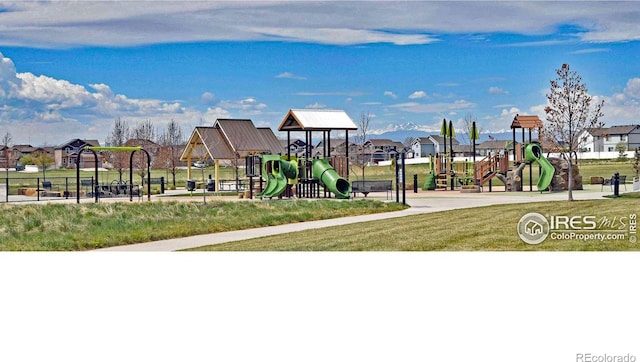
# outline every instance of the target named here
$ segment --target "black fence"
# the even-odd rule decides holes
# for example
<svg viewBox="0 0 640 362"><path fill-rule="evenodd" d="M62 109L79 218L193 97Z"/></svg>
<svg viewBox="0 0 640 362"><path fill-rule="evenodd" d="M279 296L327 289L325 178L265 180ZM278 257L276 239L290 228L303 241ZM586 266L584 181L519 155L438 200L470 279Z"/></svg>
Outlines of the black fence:
<svg viewBox="0 0 640 362"><path fill-rule="evenodd" d="M74 177L54 177L8 178L0 179L0 202L18 202L51 201L67 199L76 199L78 189L75 175ZM138 185L130 186L128 181L113 180L107 183L97 181L93 177L81 177L80 180L79 194L80 198L102 198L142 196L144 192L144 188ZM160 192L164 194L165 184L164 176L159 178L150 178L151 185L160 185ZM146 184L146 178L143 182Z"/></svg>

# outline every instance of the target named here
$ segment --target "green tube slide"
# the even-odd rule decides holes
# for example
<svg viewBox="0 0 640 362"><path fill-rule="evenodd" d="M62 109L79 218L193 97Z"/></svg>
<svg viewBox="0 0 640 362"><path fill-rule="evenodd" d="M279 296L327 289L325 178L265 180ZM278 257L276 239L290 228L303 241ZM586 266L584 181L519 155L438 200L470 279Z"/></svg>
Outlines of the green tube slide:
<svg viewBox="0 0 640 362"><path fill-rule="evenodd" d="M298 168L296 160L290 161L282 160L280 156L276 155L262 155L262 167L263 175L266 179L267 183L263 191L256 196L261 197L268 197L270 198L279 196L284 192L288 184L290 184L297 179Z"/></svg>
<svg viewBox="0 0 640 362"><path fill-rule="evenodd" d="M327 187L331 192L335 194L337 198L348 199L351 191L351 184L346 180L338 175L335 169L324 159L314 159L312 166L312 174L314 179L319 181L323 185Z"/></svg>
<svg viewBox="0 0 640 362"><path fill-rule="evenodd" d="M542 149L540 145L536 143L533 143L526 146L525 151L525 158L526 162L537 162L542 170L540 177L538 181L537 186L538 191L544 191L549 187L554 176L555 170L554 166L542 155Z"/></svg>

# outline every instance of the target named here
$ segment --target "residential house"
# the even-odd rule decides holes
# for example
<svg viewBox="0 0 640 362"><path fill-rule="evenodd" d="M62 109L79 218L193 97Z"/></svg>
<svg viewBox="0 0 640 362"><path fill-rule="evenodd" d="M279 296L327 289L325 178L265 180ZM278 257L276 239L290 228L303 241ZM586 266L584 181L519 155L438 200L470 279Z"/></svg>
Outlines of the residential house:
<svg viewBox="0 0 640 362"><path fill-rule="evenodd" d="M623 125L621 126L617 126L589 129L584 133L583 152L617 152L616 146L622 142L625 146L626 150L634 150L640 147L640 125Z"/></svg>
<svg viewBox="0 0 640 362"><path fill-rule="evenodd" d="M0 146L0 167L4 168L8 168L12 166L13 166L10 161L11 159L11 148L5 145L1 145L3 146Z"/></svg>
<svg viewBox="0 0 640 362"><path fill-rule="evenodd" d="M313 147L312 154L313 157L321 157L328 153L332 157L336 156L339 157L343 157L346 155L347 151L346 143L345 139L330 139L325 146L324 140L319 142ZM359 157L360 153L360 146L355 143L350 141L349 144L349 162L355 162ZM325 150L327 146L330 150Z"/></svg>
<svg viewBox="0 0 640 362"><path fill-rule="evenodd" d="M293 156L301 157L305 155L305 152L307 144L303 141L299 139L294 139L296 140L291 140L291 143L287 144L287 140L279 140L282 147L284 154L289 154Z"/></svg>
<svg viewBox="0 0 640 362"><path fill-rule="evenodd" d="M381 161L389 160L393 158L398 154L404 152L404 146L401 142L393 141L389 139L370 139L364 143L363 148L363 154L369 162L373 163L377 163Z"/></svg>
<svg viewBox="0 0 640 362"><path fill-rule="evenodd" d="M97 140L90 140L72 139L54 148L53 152L55 168L75 168L78 154L83 149L87 146L101 146ZM91 152L83 152L81 156L80 163L80 168L93 168L96 166L95 162L95 158ZM98 162L100 166L101 161L99 158Z"/></svg>
<svg viewBox="0 0 640 362"><path fill-rule="evenodd" d="M453 145L455 151L455 147L459 145L459 141L454 138L450 141L448 137L446 140L446 147L445 144L445 137L438 135L430 135L425 138L416 138L412 144L411 147L415 156L418 157L427 157L430 155L434 155L444 153L446 148L448 153L450 145Z"/></svg>
<svg viewBox="0 0 640 362"><path fill-rule="evenodd" d="M454 157L473 157L473 149L472 145L462 145L458 144L460 145L454 145L453 148L453 153ZM477 149L476 151L476 156L477 154Z"/></svg>
<svg viewBox="0 0 640 362"><path fill-rule="evenodd" d="M30 155L40 149L29 145L15 145L10 148L9 154L10 152L10 165L18 165L21 158L26 155Z"/></svg>
<svg viewBox="0 0 640 362"><path fill-rule="evenodd" d="M489 140L481 143L476 146L476 151L479 156L486 156L490 154L494 155L502 153L508 153L512 151L512 140ZM519 144L516 140L516 145Z"/></svg>
<svg viewBox="0 0 640 362"><path fill-rule="evenodd" d="M435 146L432 140L427 137L423 137L421 138L417 138L412 142L411 147L414 157L427 157L430 155L435 155Z"/></svg>

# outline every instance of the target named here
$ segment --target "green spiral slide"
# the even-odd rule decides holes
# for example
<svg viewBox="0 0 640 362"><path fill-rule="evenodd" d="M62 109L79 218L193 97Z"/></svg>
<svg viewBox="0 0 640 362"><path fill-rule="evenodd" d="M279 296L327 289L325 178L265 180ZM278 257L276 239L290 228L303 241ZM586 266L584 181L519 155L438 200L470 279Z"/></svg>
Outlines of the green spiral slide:
<svg viewBox="0 0 640 362"><path fill-rule="evenodd" d="M321 185L326 186L331 192L335 194L337 198L346 199L350 198L351 185L348 181L338 175L336 171L329 163L326 159L314 159L312 165L312 175L314 179L319 181Z"/></svg>
<svg viewBox="0 0 640 362"><path fill-rule="evenodd" d="M551 183L554 176L555 170L554 166L542 155L542 149L540 145L536 143L531 143L526 146L525 151L525 161L530 163L533 162L537 162L540 166L542 171L540 177L538 181L537 186L538 191L543 191L547 189Z"/></svg>
<svg viewBox="0 0 640 362"><path fill-rule="evenodd" d="M267 183L265 187L261 193L257 194L258 197L266 197L270 198L279 196L285 191L288 184L292 184L297 181L298 173L298 165L296 160L288 161L282 159L281 156L275 155L262 155L262 169L263 175L266 179Z"/></svg>

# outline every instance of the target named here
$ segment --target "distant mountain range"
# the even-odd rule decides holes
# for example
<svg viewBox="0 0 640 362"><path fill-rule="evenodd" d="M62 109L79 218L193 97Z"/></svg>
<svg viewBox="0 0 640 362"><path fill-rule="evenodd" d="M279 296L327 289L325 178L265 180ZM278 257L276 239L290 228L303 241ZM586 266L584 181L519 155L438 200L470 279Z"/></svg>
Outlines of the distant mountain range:
<svg viewBox="0 0 640 362"><path fill-rule="evenodd" d="M415 124L410 122L403 124L392 124L383 129L371 130L366 138L371 139L390 139L394 141L403 142L409 138L414 138L427 137L430 135L440 135L440 129L434 129L428 126ZM501 133L480 133L480 139L476 142L479 143L492 139L499 140L512 140L512 133L508 132L503 132ZM467 134L463 134L458 132L455 137L461 144L470 144L469 139Z"/></svg>

